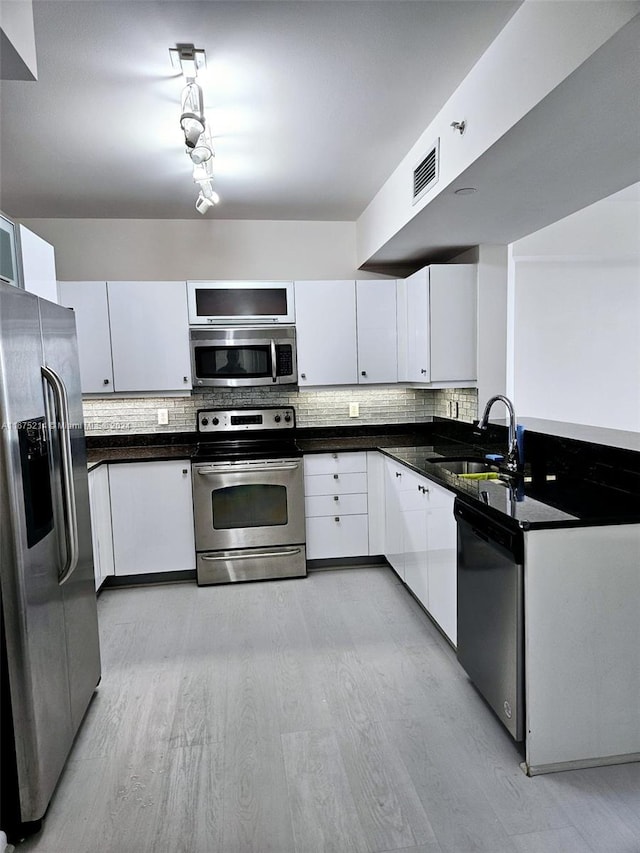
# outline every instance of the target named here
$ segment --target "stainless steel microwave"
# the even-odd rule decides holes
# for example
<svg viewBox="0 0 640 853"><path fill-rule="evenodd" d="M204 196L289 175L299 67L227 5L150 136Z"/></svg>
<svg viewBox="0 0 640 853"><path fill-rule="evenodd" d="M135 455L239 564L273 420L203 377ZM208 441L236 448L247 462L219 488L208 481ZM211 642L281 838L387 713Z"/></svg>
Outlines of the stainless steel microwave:
<svg viewBox="0 0 640 853"><path fill-rule="evenodd" d="M295 320L294 289L293 282L281 281L187 281L189 325L226 325L239 324L250 325L293 324Z"/></svg>
<svg viewBox="0 0 640 853"><path fill-rule="evenodd" d="M285 384L297 384L296 330L294 326L262 327L237 327L190 328L190 345L193 388L271 386Z"/></svg>

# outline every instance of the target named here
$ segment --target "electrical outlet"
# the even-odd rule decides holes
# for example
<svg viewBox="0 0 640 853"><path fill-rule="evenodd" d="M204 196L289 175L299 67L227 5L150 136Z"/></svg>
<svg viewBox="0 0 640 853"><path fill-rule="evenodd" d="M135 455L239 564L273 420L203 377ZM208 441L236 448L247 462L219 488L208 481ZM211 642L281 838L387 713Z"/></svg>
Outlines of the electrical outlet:
<svg viewBox="0 0 640 853"><path fill-rule="evenodd" d="M168 419L168 408L162 408L157 410L157 421L158 425L168 425L169 420Z"/></svg>
<svg viewBox="0 0 640 853"><path fill-rule="evenodd" d="M355 418L359 418L359 402L351 402L349 405L349 417Z"/></svg>
<svg viewBox="0 0 640 853"><path fill-rule="evenodd" d="M457 419L459 413L458 402L454 400L449 400L448 403L449 417L453 419Z"/></svg>

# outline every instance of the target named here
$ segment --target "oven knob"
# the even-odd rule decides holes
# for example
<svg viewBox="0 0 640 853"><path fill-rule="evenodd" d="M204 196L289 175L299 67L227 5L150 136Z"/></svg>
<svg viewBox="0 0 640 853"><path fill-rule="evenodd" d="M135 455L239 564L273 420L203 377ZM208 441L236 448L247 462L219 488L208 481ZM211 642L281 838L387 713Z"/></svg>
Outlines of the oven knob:
<svg viewBox="0 0 640 853"><path fill-rule="evenodd" d="M274 418L274 420L277 424L278 423L281 421L281 416L278 414L276 414Z"/></svg>
<svg viewBox="0 0 640 853"><path fill-rule="evenodd" d="M209 422L207 418L203 418L201 421L202 426L207 426Z"/></svg>
<svg viewBox="0 0 640 853"><path fill-rule="evenodd" d="M285 422L290 422L291 420L291 416L288 412L284 417Z"/></svg>
<svg viewBox="0 0 640 853"><path fill-rule="evenodd" d="M215 426L217 426L219 423L219 419L216 417L215 416L212 420L212 424Z"/></svg>

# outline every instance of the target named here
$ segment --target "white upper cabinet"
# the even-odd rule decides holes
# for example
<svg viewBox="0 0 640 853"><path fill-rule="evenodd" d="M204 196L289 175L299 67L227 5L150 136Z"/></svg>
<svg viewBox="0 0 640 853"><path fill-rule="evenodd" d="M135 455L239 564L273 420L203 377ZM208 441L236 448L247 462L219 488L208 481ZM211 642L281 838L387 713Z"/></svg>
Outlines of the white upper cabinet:
<svg viewBox="0 0 640 853"><path fill-rule="evenodd" d="M60 303L75 310L78 339L82 392L86 393L133 392L191 390L191 379L185 283L180 281L152 282L82 282L59 282Z"/></svg>
<svg viewBox="0 0 640 853"><path fill-rule="evenodd" d="M477 267L472 264L447 264L425 267L398 284L399 382L424 383L474 383L477 378Z"/></svg>
<svg viewBox="0 0 640 853"><path fill-rule="evenodd" d="M61 304L74 310L76 321L80 368L81 388L83 393L109 393L114 391L108 304L106 281L60 281L59 286L59 300Z"/></svg>
<svg viewBox="0 0 640 853"><path fill-rule="evenodd" d="M357 385L356 314L355 288L353 279L330 281L305 281L295 282L295 295L299 386L346 385Z"/></svg>
<svg viewBox="0 0 640 853"><path fill-rule="evenodd" d="M109 282L108 289L114 380L116 391L129 392L141 391L190 390L191 384L186 292L185 283L178 281L146 282L130 281Z"/></svg>
<svg viewBox="0 0 640 853"><path fill-rule="evenodd" d="M23 286L25 290L53 302L58 302L58 294L54 248L47 242L20 224L19 228L22 263Z"/></svg>
<svg viewBox="0 0 640 853"><path fill-rule="evenodd" d="M396 284L395 280L356 281L358 380L359 384L378 383L396 383L398 378L397 367Z"/></svg>

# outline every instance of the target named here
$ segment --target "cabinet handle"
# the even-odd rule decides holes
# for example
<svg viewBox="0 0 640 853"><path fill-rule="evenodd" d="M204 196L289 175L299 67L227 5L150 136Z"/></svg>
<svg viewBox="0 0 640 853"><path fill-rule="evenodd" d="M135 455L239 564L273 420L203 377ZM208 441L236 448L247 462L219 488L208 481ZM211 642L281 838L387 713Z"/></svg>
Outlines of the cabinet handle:
<svg viewBox="0 0 640 853"><path fill-rule="evenodd" d="M339 501L339 495L338 497L337 495L333 497L334 501Z"/></svg>
<svg viewBox="0 0 640 853"><path fill-rule="evenodd" d="M104 385L108 385L110 384L110 380L108 379L104 379L103 382Z"/></svg>
<svg viewBox="0 0 640 853"><path fill-rule="evenodd" d="M425 494L429 493L429 489L428 488L421 485L418 485L418 491L420 491Z"/></svg>
<svg viewBox="0 0 640 853"><path fill-rule="evenodd" d="M183 381L184 383L188 383L188 381L189 381L187 376L185 376L187 375L183 376Z"/></svg>
<svg viewBox="0 0 640 853"><path fill-rule="evenodd" d="M338 474L334 474L333 476L334 480L338 480L339 479L339 475Z"/></svg>
<svg viewBox="0 0 640 853"><path fill-rule="evenodd" d="M361 371L361 376L366 377L367 374L366 371Z"/></svg>
<svg viewBox="0 0 640 853"><path fill-rule="evenodd" d="M182 469L183 476L184 474L185 476L188 472L188 469L184 468L186 469Z"/></svg>
<svg viewBox="0 0 640 853"><path fill-rule="evenodd" d="M425 375L427 372L427 370L425 369L421 369L421 374Z"/></svg>
<svg viewBox="0 0 640 853"><path fill-rule="evenodd" d="M332 453L332 457L333 459L337 459L338 458L338 454L336 453Z"/></svg>
<svg viewBox="0 0 640 853"><path fill-rule="evenodd" d="M396 477L398 478L402 476L402 473L396 471L395 474Z"/></svg>
<svg viewBox="0 0 640 853"><path fill-rule="evenodd" d="M340 522L340 517L336 517L338 516L334 517L334 521L336 522Z"/></svg>
<svg viewBox="0 0 640 853"><path fill-rule="evenodd" d="M300 376L301 379L306 379L306 373L301 373Z"/></svg>

